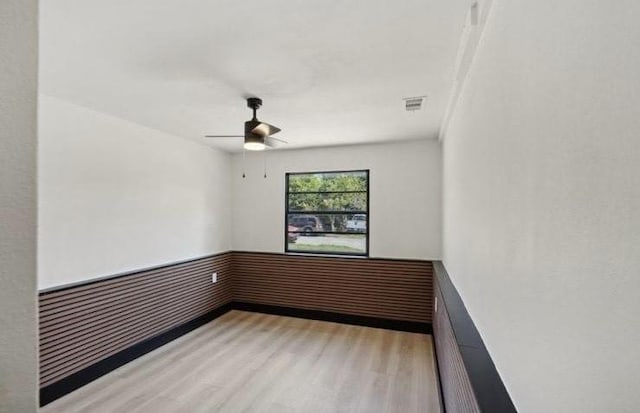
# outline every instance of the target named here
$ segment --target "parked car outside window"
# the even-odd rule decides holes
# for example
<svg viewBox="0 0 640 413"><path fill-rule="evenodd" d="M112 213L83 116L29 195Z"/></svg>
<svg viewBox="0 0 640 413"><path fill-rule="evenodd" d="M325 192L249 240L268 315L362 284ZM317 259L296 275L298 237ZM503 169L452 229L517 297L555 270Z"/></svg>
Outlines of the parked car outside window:
<svg viewBox="0 0 640 413"><path fill-rule="evenodd" d="M292 216L289 220L289 225L297 228L296 231L311 232L322 232L323 228L319 218L317 216L305 215L301 215L297 216Z"/></svg>
<svg viewBox="0 0 640 413"><path fill-rule="evenodd" d="M366 232L367 228L367 219L366 215L362 214L355 214L347 221L346 226L346 230L350 232Z"/></svg>
<svg viewBox="0 0 640 413"><path fill-rule="evenodd" d="M291 243L295 243L295 242L298 238L298 233L294 231L298 231L298 228L294 226L290 225L288 227L288 242Z"/></svg>

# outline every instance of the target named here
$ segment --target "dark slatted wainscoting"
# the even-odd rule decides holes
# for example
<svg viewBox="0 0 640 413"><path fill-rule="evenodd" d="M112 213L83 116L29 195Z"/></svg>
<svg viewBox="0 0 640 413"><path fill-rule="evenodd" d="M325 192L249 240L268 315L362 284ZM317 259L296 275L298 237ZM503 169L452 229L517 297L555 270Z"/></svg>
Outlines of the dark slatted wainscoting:
<svg viewBox="0 0 640 413"><path fill-rule="evenodd" d="M232 301L231 252L218 255L117 276L84 284L42 292L39 297L40 337L40 387L44 388L55 383L123 350L204 315ZM218 274L218 283L212 284L211 275L216 270Z"/></svg>
<svg viewBox="0 0 640 413"><path fill-rule="evenodd" d="M435 288L435 294L439 304L437 310L434 314L434 320L433 324L435 344L436 345L441 386L446 412L479 413L480 409L478 405L455 337L439 286L436 281Z"/></svg>
<svg viewBox="0 0 640 413"><path fill-rule="evenodd" d="M234 281L234 301L273 306L280 306L391 320L397 320L427 324L432 322L433 284L433 267L431 261L325 257L271 253L233 252Z"/></svg>
<svg viewBox="0 0 640 413"><path fill-rule="evenodd" d="M431 261L323 257L266 253L226 252L212 256L118 275L75 285L59 287L41 292L39 301L40 321L40 398L42 406L66 394L234 308L377 327L431 333L433 297L433 266ZM218 282L213 284L210 277L213 272L218 272Z"/></svg>
<svg viewBox="0 0 640 413"><path fill-rule="evenodd" d="M437 307L434 313L433 333L435 341L439 375L446 413L516 413L516 410L488 352L461 298L450 279L442 263L434 262L434 279Z"/></svg>

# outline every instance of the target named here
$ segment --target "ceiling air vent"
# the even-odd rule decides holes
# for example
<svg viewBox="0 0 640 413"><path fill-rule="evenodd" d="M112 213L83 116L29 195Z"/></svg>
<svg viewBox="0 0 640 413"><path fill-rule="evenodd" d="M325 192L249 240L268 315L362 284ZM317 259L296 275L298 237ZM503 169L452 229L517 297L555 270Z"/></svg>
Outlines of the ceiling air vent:
<svg viewBox="0 0 640 413"><path fill-rule="evenodd" d="M415 97L412 97L404 98L406 111L414 111L421 110L422 108L423 103L426 99L426 96L419 96Z"/></svg>

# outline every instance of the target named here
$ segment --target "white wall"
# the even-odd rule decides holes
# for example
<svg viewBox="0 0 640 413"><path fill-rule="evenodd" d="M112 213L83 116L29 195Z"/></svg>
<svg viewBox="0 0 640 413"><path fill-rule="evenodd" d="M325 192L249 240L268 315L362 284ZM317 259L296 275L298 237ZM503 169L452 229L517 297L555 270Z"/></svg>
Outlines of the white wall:
<svg viewBox="0 0 640 413"><path fill-rule="evenodd" d="M519 1L495 0L476 58L444 142L444 262L460 292L520 412L637 412L640 405L640 320L640 26L640 3L636 1Z"/></svg>
<svg viewBox="0 0 640 413"><path fill-rule="evenodd" d="M46 96L41 96L39 111L39 287L44 288L205 255L226 250L230 248L230 156L209 147Z"/></svg>
<svg viewBox="0 0 640 413"><path fill-rule="evenodd" d="M37 56L37 0L2 0L0 4L0 412L16 412L25 413L37 411L37 369L36 260L36 184Z"/></svg>
<svg viewBox="0 0 640 413"><path fill-rule="evenodd" d="M370 257L431 259L440 258L441 250L441 157L440 144L427 140L379 145L369 145L277 151L262 153L247 153L245 165L247 178L242 178L242 155L234 155L233 160L233 250L276 252L284 252L285 172L293 172L370 169ZM263 178L263 160L266 155L268 179Z"/></svg>

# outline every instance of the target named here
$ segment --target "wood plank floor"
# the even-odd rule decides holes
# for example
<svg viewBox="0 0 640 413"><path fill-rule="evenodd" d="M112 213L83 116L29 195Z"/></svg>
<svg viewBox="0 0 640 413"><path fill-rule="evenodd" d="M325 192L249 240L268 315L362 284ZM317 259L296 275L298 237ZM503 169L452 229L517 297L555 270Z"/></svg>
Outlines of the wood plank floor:
<svg viewBox="0 0 640 413"><path fill-rule="evenodd" d="M103 412L306 412L440 412L431 336L363 327L238 311L231 312L40 409L44 413Z"/></svg>

